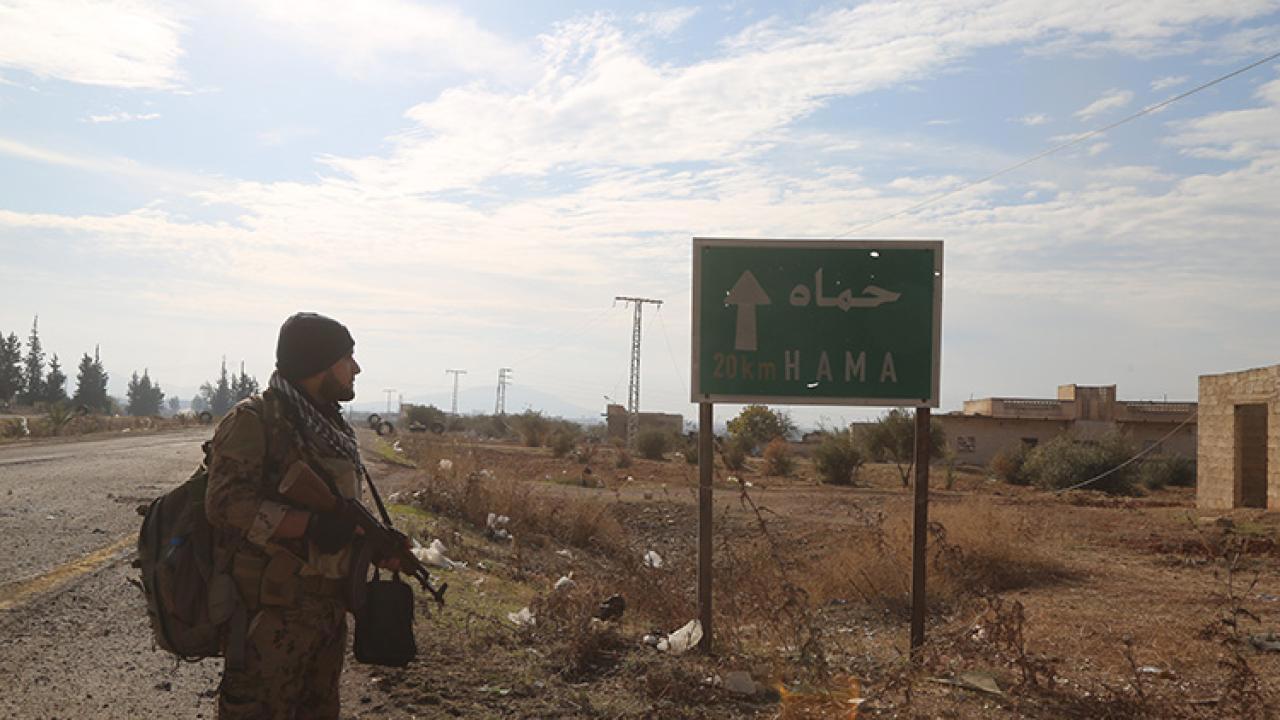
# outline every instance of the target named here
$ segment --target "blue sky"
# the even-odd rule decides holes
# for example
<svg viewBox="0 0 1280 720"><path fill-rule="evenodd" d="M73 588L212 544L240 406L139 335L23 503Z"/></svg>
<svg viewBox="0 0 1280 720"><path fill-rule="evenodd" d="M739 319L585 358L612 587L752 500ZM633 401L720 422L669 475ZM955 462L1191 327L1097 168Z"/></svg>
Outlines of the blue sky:
<svg viewBox="0 0 1280 720"><path fill-rule="evenodd" d="M690 237L935 237L946 241L942 385L944 410L973 395L1051 396L1059 383L1118 384L1121 398L1194 398L1197 375L1280 362L1280 62L1270 63L1023 169L854 233L856 229L1280 50L1280 1L1129 3L1066 1L644 4L273 0L210 2L0 0L0 330L25 336L38 312L45 346L69 364L98 343L118 393L130 372L146 367L162 387L188 397L225 356L266 377L280 320L298 308L327 312L352 326L363 365L358 400L375 403L392 387L411 398L451 387L444 368L467 368L464 387L490 385L500 366L513 367L515 382L589 409L625 395L631 313L611 301L616 294L664 298L644 329L643 406L693 415L688 399ZM796 409L800 420L860 416L862 410Z"/></svg>

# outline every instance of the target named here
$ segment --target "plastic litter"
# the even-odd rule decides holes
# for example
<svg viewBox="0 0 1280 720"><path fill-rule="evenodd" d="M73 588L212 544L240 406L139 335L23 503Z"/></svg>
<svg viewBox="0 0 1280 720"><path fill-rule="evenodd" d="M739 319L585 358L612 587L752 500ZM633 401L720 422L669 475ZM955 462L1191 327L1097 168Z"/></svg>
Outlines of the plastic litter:
<svg viewBox="0 0 1280 720"><path fill-rule="evenodd" d="M450 459L444 458L439 461L438 466L439 471L446 473L453 471L453 463Z"/></svg>
<svg viewBox="0 0 1280 720"><path fill-rule="evenodd" d="M1259 651L1264 652L1280 652L1280 639L1274 631L1266 634L1256 634L1250 636L1249 641L1252 646Z"/></svg>
<svg viewBox="0 0 1280 720"><path fill-rule="evenodd" d="M697 645L703 637L703 631L700 621L695 619L673 632L665 638L660 639L656 647L660 651L675 655L680 655Z"/></svg>
<svg viewBox="0 0 1280 720"><path fill-rule="evenodd" d="M646 566L656 569L662 568L664 562L662 557L655 550L648 550L643 557L643 560Z"/></svg>
<svg viewBox="0 0 1280 720"><path fill-rule="evenodd" d="M449 570L466 567L466 563L452 560L446 556L446 548L439 539L434 539L427 547L417 546L412 549L412 553L422 562L427 565Z"/></svg>
<svg viewBox="0 0 1280 720"><path fill-rule="evenodd" d="M529 607L527 606L516 612L508 613L507 618L514 624L521 627L531 627L536 625L536 619Z"/></svg>
<svg viewBox="0 0 1280 720"><path fill-rule="evenodd" d="M489 513L487 517L486 528L486 533L491 539L510 540L512 537L506 527L510 520L508 516Z"/></svg>
<svg viewBox="0 0 1280 720"><path fill-rule="evenodd" d="M984 672L971 671L961 673L953 678L933 678L934 682L995 695L1004 695L1003 691L991 674Z"/></svg>
<svg viewBox="0 0 1280 720"><path fill-rule="evenodd" d="M577 585L570 575L566 575L561 577L554 585L554 591L560 591L572 588Z"/></svg>

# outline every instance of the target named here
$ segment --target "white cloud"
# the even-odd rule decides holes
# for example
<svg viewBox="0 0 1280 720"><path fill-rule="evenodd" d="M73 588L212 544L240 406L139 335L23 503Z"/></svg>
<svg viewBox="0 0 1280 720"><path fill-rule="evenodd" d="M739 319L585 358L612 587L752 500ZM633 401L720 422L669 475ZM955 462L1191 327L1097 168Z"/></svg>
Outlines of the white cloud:
<svg viewBox="0 0 1280 720"><path fill-rule="evenodd" d="M122 122L145 121L158 119L161 117L159 113L143 113L139 114L124 112L116 112L114 113L90 115L84 120L95 124L101 123Z"/></svg>
<svg viewBox="0 0 1280 720"><path fill-rule="evenodd" d="M649 28L655 34L661 36L670 36L676 32L698 13L698 7L677 7L666 10L653 12L641 13L634 16L634 20L639 24Z"/></svg>
<svg viewBox="0 0 1280 720"><path fill-rule="evenodd" d="M1260 107L1219 112L1189 120L1170 123L1175 132L1166 140L1190 156L1230 160L1252 160L1267 152L1280 148L1280 135L1275 131L1280 125L1280 78L1261 85L1254 95L1263 103Z"/></svg>
<svg viewBox="0 0 1280 720"><path fill-rule="evenodd" d="M953 189L963 183L964 179L958 176L950 175L942 177L899 177L888 183L889 187L897 190L901 190L911 194L930 195Z"/></svg>
<svg viewBox="0 0 1280 720"><path fill-rule="evenodd" d="M234 224L198 223L153 211L109 216L64 216L0 212L3 243L20 233L44 233L144 258L214 275L209 285L236 284L226 312L241 318L277 317L315 299L350 309L350 318L399 341L386 357L429 357L445 347L458 362L496 357L521 323L580 327L584 317L570 308L604 306L619 289L669 298L687 298L689 235L828 236L955 186L992 155L925 152L920 138L801 130L795 122L831 101L927 77L979 48L1087 37L1174 47L1189 29L1231 13L1259 12L1260 4L1157 3L1114 9L1110 4L1005 2L993 5L942 2L874 3L815 15L797 26L775 21L757 24L697 63L681 65L647 55L640 41L599 16L568 22L547 35L531 69L537 80L520 89L479 82L457 86L408 110L406 130L389 139L389 151L362 157L325 157L322 176L306 182L223 182L198 194L203 201L240 210ZM1148 167L1035 173L1035 182L966 191L877 228L877 233L948 238L949 298L1027 298L1058 306L1087 303L1161 327L1237 316L1205 306L1226 285L1280 305L1267 269L1280 264L1280 249L1255 230L1280 224L1274 197L1280 182L1280 159L1265 129L1280 126L1264 107L1206 116L1173 127L1175 143L1188 152L1238 153L1231 169L1176 180ZM128 172L127 161L97 160L0 141L0 152L99 171ZM945 159L929 166L905 164L888 188L870 183L878 152ZM333 57L388 61L371 37L387 30L379 25ZM209 293L157 298L157 306L189 317L200 313ZM625 367L626 327L582 334L584 346L616 347ZM617 372L588 370L572 380L580 388L612 383ZM344 42L329 25L299 31ZM1255 145L1241 149L1231 144L1241 126ZM1244 238L1240 243L1204 243L1214 237ZM595 368L584 354L576 367Z"/></svg>
<svg viewBox="0 0 1280 720"><path fill-rule="evenodd" d="M208 189L217 185L219 181L215 178L149 166L126 157L97 155L84 152L65 152L0 137L0 154L25 160L73 168L79 170L142 182L152 186L159 191L183 193Z"/></svg>
<svg viewBox="0 0 1280 720"><path fill-rule="evenodd" d="M1101 97L1075 113L1074 116L1084 121L1089 121L1100 115L1126 106L1132 101L1134 94L1129 90L1111 89L1103 93Z"/></svg>
<svg viewBox="0 0 1280 720"><path fill-rule="evenodd" d="M1087 152L1090 157L1094 157L1104 152L1110 148L1110 143L1104 142L1098 142L1092 144L1088 147Z"/></svg>
<svg viewBox="0 0 1280 720"><path fill-rule="evenodd" d="M1014 121L1030 127L1042 125L1048 123L1050 119L1049 116L1043 113L1033 113L1017 118L1013 118Z"/></svg>
<svg viewBox="0 0 1280 720"><path fill-rule="evenodd" d="M1188 80L1188 76L1166 76L1157 79L1151 82L1150 87L1152 91L1157 92L1181 85L1185 84Z"/></svg>
<svg viewBox="0 0 1280 720"><path fill-rule="evenodd" d="M521 77L528 60L521 48L510 40L483 29L475 20L449 5L413 3L406 0L364 0L356 3L339 0L243 0L243 9L274 32L302 45L337 65L344 73L367 80L437 75L459 71L477 75Z"/></svg>
<svg viewBox="0 0 1280 720"><path fill-rule="evenodd" d="M183 53L180 41L182 27L169 5L149 0L0 0L0 66L26 71L41 77L58 79L81 84L129 88L166 89L176 87L182 79L178 65Z"/></svg>

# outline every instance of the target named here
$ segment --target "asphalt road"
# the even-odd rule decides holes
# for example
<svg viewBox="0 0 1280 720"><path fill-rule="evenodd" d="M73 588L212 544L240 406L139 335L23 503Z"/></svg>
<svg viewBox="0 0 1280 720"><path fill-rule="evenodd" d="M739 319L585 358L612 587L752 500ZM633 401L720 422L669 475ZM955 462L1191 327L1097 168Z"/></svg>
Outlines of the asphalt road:
<svg viewBox="0 0 1280 720"><path fill-rule="evenodd" d="M0 445L0 623L0 717L18 720L65 718L213 718L221 660L181 663L153 646L141 593L130 581L138 572L130 566L141 520L136 508L184 481L201 461L201 444L212 432L205 427L182 432L66 442ZM344 717L356 717L381 706L384 699L371 685L369 673L358 667L344 673Z"/></svg>

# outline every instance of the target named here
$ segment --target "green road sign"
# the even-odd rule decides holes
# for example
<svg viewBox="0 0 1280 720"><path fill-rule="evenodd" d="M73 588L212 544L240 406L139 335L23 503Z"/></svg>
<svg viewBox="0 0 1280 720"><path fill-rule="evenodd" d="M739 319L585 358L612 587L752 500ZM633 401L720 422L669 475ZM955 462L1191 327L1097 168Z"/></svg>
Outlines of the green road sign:
<svg viewBox="0 0 1280 720"><path fill-rule="evenodd" d="M695 238L693 242L692 401L709 402L938 407L943 243L939 241L877 240L828 241Z"/></svg>

